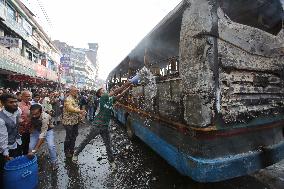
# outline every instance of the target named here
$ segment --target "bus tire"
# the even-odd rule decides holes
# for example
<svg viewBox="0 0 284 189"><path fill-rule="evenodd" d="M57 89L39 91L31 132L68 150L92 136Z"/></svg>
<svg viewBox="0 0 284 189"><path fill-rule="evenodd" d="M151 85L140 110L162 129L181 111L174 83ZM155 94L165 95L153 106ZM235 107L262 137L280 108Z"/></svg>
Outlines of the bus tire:
<svg viewBox="0 0 284 189"><path fill-rule="evenodd" d="M135 134L134 130L132 126L132 122L130 118L131 117L128 117L126 123L126 127L127 135L130 140L134 140L135 138Z"/></svg>

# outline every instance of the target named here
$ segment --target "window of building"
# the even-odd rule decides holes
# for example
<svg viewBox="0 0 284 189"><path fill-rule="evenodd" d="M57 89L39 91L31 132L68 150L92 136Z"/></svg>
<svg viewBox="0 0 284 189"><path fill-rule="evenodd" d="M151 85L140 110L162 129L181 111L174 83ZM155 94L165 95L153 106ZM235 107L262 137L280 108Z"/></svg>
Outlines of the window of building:
<svg viewBox="0 0 284 189"><path fill-rule="evenodd" d="M48 61L48 67L47 65L48 69L53 70L54 69L54 65L53 61L49 60Z"/></svg>
<svg viewBox="0 0 284 189"><path fill-rule="evenodd" d="M15 20L16 20L16 12L14 8L9 4L7 4L7 16L12 19Z"/></svg>
<svg viewBox="0 0 284 189"><path fill-rule="evenodd" d="M33 58L32 54L33 53L27 50L26 51L26 57L30 60L32 61L32 56Z"/></svg>
<svg viewBox="0 0 284 189"><path fill-rule="evenodd" d="M39 60L38 55L33 54L33 62L38 63Z"/></svg>
<svg viewBox="0 0 284 189"><path fill-rule="evenodd" d="M23 24L22 25L24 29L27 33L27 34L31 36L33 34L33 30L31 25L27 20L23 19Z"/></svg>
<svg viewBox="0 0 284 189"><path fill-rule="evenodd" d="M19 13L17 19L19 20L17 20L20 25L22 25L23 19L21 15Z"/></svg>

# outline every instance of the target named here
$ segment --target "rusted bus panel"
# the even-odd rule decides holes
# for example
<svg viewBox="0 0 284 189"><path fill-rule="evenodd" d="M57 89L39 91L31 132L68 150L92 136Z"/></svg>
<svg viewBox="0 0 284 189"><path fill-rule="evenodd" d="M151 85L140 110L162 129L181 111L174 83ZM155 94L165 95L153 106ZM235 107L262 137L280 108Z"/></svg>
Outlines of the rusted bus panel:
<svg viewBox="0 0 284 189"><path fill-rule="evenodd" d="M178 102L174 102L169 100L164 100L166 101L159 101L158 108L159 106L159 115L168 119L172 121L182 121L181 117L182 113L182 107L181 103Z"/></svg>
<svg viewBox="0 0 284 189"><path fill-rule="evenodd" d="M159 101L166 100L171 100L171 85L169 81L167 82L163 82L158 84L158 91Z"/></svg>
<svg viewBox="0 0 284 189"><path fill-rule="evenodd" d="M175 102L179 102L181 101L182 91L182 82L180 78L175 78L177 79L174 79L170 81L171 87L171 100Z"/></svg>
<svg viewBox="0 0 284 189"><path fill-rule="evenodd" d="M284 110L284 82L283 78L284 68L284 59L283 52L276 50L284 46L284 33L283 29L276 35L274 35L259 29L231 21L229 17L225 15L220 7L218 10L218 31L219 35L218 44L218 53L220 69L221 109L221 113L224 121L228 123L245 122L258 118L272 118L281 115L283 116Z"/></svg>
<svg viewBox="0 0 284 189"><path fill-rule="evenodd" d="M262 30L252 27L234 22L231 21L229 17L225 14L221 8L218 8L218 32L219 38L230 43L231 45L228 45L228 49L229 53L231 49L232 45L239 48L246 52L250 53L264 57L279 57L284 53L276 49L280 47L284 47L284 34L283 29L276 35L271 34ZM276 60L271 61L267 62L268 66L264 65L263 69L271 69L275 68L270 66L275 63ZM250 60L254 57L248 57ZM244 57L246 53L242 55ZM255 65L254 68L258 68ZM233 51L230 53L235 53ZM251 61L246 61L249 62Z"/></svg>
<svg viewBox="0 0 284 189"><path fill-rule="evenodd" d="M220 86L222 99L221 102L221 112L223 120L227 123L246 122L258 118L272 118L278 116L283 115L284 111L284 81L280 72L283 71L284 61L284 57L266 57L249 53L242 49L222 40L218 40L218 50L221 69L220 76Z"/></svg>
<svg viewBox="0 0 284 189"><path fill-rule="evenodd" d="M174 120L182 122L183 120L183 105L181 102L182 91L181 80L178 78L174 79L172 79L161 82L157 84L158 92L157 96L158 100L158 111L160 116L165 117L171 120Z"/></svg>
<svg viewBox="0 0 284 189"><path fill-rule="evenodd" d="M214 84L213 73L211 67L211 62L212 60L211 53L213 53L213 45L208 43L209 39L205 38L197 39L188 37L190 38L184 40L186 44L181 44L181 50L180 75L182 79L183 89L185 93L194 94L202 93L203 92L208 93L214 89Z"/></svg>
<svg viewBox="0 0 284 189"><path fill-rule="evenodd" d="M235 69L234 71L226 72L221 72L220 75L220 80L222 84L223 90L224 93L230 95L241 94L239 95L246 94L250 94L252 95L257 94L261 95L265 94L273 96L278 95L284 94L284 89L283 87L284 83L282 79L278 76L273 74L269 74L261 72L254 72L250 71L238 70Z"/></svg>
<svg viewBox="0 0 284 189"><path fill-rule="evenodd" d="M142 109L153 113L157 113L157 106L156 101L157 103L157 99L156 95L153 99L151 96L151 91L153 86L147 85L145 86L144 87L144 103Z"/></svg>
<svg viewBox="0 0 284 189"><path fill-rule="evenodd" d="M136 107L142 107L144 103L144 86L140 85L142 86L133 87L131 91L131 94L133 102L134 103Z"/></svg>
<svg viewBox="0 0 284 189"><path fill-rule="evenodd" d="M186 122L192 126L199 127L204 127L210 124L212 120L213 116L213 111L212 109L213 105L213 101L209 99L209 97L205 94L188 94L184 97L183 101L184 109L184 118Z"/></svg>
<svg viewBox="0 0 284 189"><path fill-rule="evenodd" d="M183 16L180 35L180 46L179 50L180 64L180 75L182 79L183 83L183 91L186 93L193 94L201 92L205 92L212 91L213 87L213 74L211 69L212 63L213 46L212 41L210 37L197 37L203 33L210 33L212 29L213 25L212 10L212 6L209 5L210 1L206 0L190 0L189 2L190 6L184 11Z"/></svg>
<svg viewBox="0 0 284 189"><path fill-rule="evenodd" d="M228 108L238 108L240 112L241 110L240 106L245 106L250 107L248 106L255 107L252 109L255 109L257 107L261 108L259 107L265 106L273 108L279 107L279 108L283 107L283 98L277 95L273 95L259 94L255 95L247 94L237 94L233 95L230 95L230 98L228 98L228 95L223 95L222 100L222 107L226 108L226 110L227 112Z"/></svg>
<svg viewBox="0 0 284 189"><path fill-rule="evenodd" d="M197 127L204 127L209 126L212 122L214 115L213 107L215 99L214 97L215 85L213 69L214 71L214 60L216 55L214 47L214 38L210 36L206 36L201 34L209 33L213 30L214 24L217 24L213 14L212 14L214 7L210 5L211 1L207 0L193 0L189 1L190 5L184 12L183 17L180 36L180 47L179 51L180 63L180 75L182 79L182 87L184 95L183 99L184 113L184 120L189 125Z"/></svg>
<svg viewBox="0 0 284 189"><path fill-rule="evenodd" d="M226 83L225 84L229 82L233 84L243 83L252 84L256 86L265 86L269 85L274 86L281 87L283 86L283 82L282 82L280 77L277 74L260 72L255 72L247 70L234 69L234 70L227 68L229 69L227 69L223 67L224 71L225 72L222 72L220 77L222 82Z"/></svg>
<svg viewBox="0 0 284 189"><path fill-rule="evenodd" d="M176 121L183 122L183 115L182 92L182 87L180 78L171 79L165 80L161 82L157 82L157 93L155 97L151 99L149 91L151 86L142 86L144 85L137 86L132 89L131 94L135 107L153 114L154 113L164 118L168 119L172 121Z"/></svg>
<svg viewBox="0 0 284 189"><path fill-rule="evenodd" d="M198 34L200 34L200 32L205 32L209 33L211 30L213 26L212 15L212 11L213 7L210 4L212 0L187 0L189 5L187 9L184 11L183 16L181 34L183 35L187 35L192 37ZM182 29L186 27L186 30Z"/></svg>
<svg viewBox="0 0 284 189"><path fill-rule="evenodd" d="M228 42L222 40L218 40L218 48L219 56L221 60L220 62L222 67L234 69L239 69L253 71L259 71L271 73L279 73L283 70L284 66L283 64L284 58L283 56L273 57L267 57L254 54L251 53L246 51L240 47L237 47Z"/></svg>
<svg viewBox="0 0 284 189"><path fill-rule="evenodd" d="M214 49L212 42L211 37L199 38L199 39L191 37L186 35L182 37L180 49L180 75L182 79L182 87L184 95L183 101L184 111L184 119L187 124L198 127L205 127L211 124L214 113L213 111L214 97L214 78L212 68Z"/></svg>
<svg viewBox="0 0 284 189"><path fill-rule="evenodd" d="M232 94L252 94L250 95L259 94L278 94L280 95L284 93L284 89L280 87L272 86L263 87L259 86L256 86L252 84L242 83L237 83L233 84L233 82L230 87L229 93Z"/></svg>

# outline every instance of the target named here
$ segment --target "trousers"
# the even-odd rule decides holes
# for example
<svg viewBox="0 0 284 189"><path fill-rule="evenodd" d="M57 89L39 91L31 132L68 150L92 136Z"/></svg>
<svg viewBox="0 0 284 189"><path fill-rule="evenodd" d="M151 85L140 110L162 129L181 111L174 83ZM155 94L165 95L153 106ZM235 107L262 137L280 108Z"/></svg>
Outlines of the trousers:
<svg viewBox="0 0 284 189"><path fill-rule="evenodd" d="M66 125L64 126L66 133L66 135L64 143L64 151L65 153L69 153L73 154L74 152L74 150L76 139L78 135L78 124L74 125Z"/></svg>
<svg viewBox="0 0 284 189"><path fill-rule="evenodd" d="M97 136L99 135L101 136L106 147L107 156L109 161L109 162L113 162L114 160L111 144L110 135L109 130L107 126L93 126L90 131L86 137L80 144L76 150L75 153L75 155L79 155L80 151L81 153L82 151L89 142Z"/></svg>
<svg viewBox="0 0 284 189"><path fill-rule="evenodd" d="M54 132L52 128L51 130L47 131L45 140L46 140L48 147L51 160L52 163L56 163L57 161L57 156L56 149L54 141ZM39 131L35 131L31 134L30 135L30 139L29 150L32 151L35 147L39 139L40 132Z"/></svg>

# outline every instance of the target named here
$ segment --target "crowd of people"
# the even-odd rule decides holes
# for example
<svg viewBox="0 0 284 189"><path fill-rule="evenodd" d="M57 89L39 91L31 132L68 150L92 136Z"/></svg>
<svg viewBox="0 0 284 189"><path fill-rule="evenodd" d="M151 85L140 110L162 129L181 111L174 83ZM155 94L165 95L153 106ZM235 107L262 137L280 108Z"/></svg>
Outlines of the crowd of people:
<svg viewBox="0 0 284 189"><path fill-rule="evenodd" d="M54 133L54 127L59 126L63 126L66 132L64 144L64 150L66 158L70 158L76 164L79 154L90 141L97 135L101 135L106 146L108 159L114 169L115 167L110 139L109 128L109 124L113 110L113 104L125 94L133 84L129 81L120 87L116 88L108 93L102 88L95 91L79 91L75 86L71 86L67 91L52 91L45 88L34 90L25 89L20 91L9 89L0 88L0 169L1 185L2 187L4 169L5 163L19 156L25 155L29 158L33 158L41 147L44 142L47 144L53 171L58 170L57 148L55 144ZM91 124L91 128L89 133L80 145L75 150L75 144L78 134L78 128L79 124L88 120Z"/></svg>

